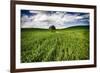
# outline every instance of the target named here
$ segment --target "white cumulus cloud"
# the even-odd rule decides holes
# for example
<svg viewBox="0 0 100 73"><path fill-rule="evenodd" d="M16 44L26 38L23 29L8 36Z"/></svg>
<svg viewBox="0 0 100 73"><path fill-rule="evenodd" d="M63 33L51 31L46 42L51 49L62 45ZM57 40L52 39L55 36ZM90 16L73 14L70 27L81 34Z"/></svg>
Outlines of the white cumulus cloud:
<svg viewBox="0 0 100 73"><path fill-rule="evenodd" d="M51 15L47 15L49 14L45 11L33 11L31 10L28 12L33 13L35 14L30 16L26 15L23 15L21 18L21 27L24 28L47 28L45 29L49 28L49 26L53 25L57 28L59 29L62 28L66 28L67 27L67 23L66 25L65 23L77 21L76 20L82 19L89 16L90 15L85 15L81 16L83 15L80 16L76 14L75 15L67 14L66 12L62 12L58 11L54 13L48 13Z"/></svg>

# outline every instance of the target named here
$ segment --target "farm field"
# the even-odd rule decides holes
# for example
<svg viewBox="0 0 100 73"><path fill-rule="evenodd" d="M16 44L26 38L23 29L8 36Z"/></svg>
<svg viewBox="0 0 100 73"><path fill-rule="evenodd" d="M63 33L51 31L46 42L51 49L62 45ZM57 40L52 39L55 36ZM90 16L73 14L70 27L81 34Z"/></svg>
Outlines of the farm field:
<svg viewBox="0 0 100 73"><path fill-rule="evenodd" d="M90 48L89 43L90 43L89 40L89 26L75 26L77 27L72 27L64 29L57 29L52 31L48 29L43 29L25 28L21 28L21 62L23 63L40 62L57 61L62 61L79 60L85 60L89 59L89 46Z"/></svg>

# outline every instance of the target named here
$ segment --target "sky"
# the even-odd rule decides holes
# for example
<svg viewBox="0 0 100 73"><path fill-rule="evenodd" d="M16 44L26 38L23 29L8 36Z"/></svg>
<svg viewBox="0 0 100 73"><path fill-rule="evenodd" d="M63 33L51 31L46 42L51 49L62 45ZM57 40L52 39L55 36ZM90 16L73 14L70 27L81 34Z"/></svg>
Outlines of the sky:
<svg viewBox="0 0 100 73"><path fill-rule="evenodd" d="M57 28L55 29L61 29L70 27L75 26L88 26L89 24L89 13L80 12L82 13L78 12L74 12L60 11L44 11L40 10L42 11L38 10L21 10L21 28L40 28L47 29L51 26L53 25Z"/></svg>

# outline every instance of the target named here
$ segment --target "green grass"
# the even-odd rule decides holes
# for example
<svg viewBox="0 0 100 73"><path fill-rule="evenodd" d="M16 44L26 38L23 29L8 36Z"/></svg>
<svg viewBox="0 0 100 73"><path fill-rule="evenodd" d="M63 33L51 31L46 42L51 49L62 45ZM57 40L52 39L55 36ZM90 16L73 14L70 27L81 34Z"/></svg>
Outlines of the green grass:
<svg viewBox="0 0 100 73"><path fill-rule="evenodd" d="M21 61L22 63L39 62L57 61L61 61L78 60L85 60L89 59L89 28L84 26L85 27L79 26L81 27L74 27L63 29L58 29L51 31L47 29L23 29L22 27L21 32Z"/></svg>

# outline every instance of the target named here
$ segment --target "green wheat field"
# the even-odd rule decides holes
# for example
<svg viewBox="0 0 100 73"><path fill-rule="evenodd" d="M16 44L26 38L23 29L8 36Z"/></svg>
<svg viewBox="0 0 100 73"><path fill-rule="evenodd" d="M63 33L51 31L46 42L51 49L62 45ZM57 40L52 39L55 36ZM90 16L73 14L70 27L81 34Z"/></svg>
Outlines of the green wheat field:
<svg viewBox="0 0 100 73"><path fill-rule="evenodd" d="M90 48L89 43L90 43L89 40L89 26L78 26L76 27L72 27L64 29L57 29L52 31L48 29L42 29L26 28L21 28L21 62L23 63L40 62L58 61L62 61L79 60L85 60L89 59L89 46Z"/></svg>

